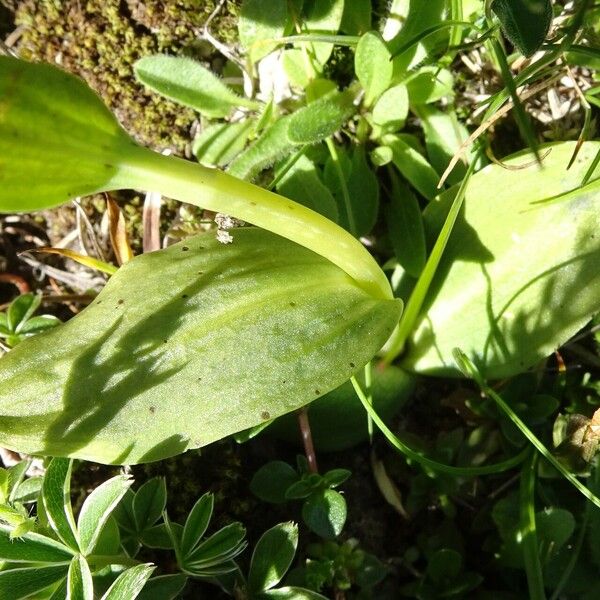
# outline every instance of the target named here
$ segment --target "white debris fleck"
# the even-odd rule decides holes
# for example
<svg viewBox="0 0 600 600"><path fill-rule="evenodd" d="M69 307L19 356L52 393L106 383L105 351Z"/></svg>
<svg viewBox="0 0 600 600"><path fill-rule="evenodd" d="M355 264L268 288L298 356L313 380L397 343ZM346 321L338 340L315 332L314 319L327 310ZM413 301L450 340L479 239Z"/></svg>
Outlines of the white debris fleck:
<svg viewBox="0 0 600 600"><path fill-rule="evenodd" d="M214 218L214 220L218 228L216 236L218 242L225 244L233 243L233 238L229 231L230 229L243 226L245 222L223 213L217 213Z"/></svg>

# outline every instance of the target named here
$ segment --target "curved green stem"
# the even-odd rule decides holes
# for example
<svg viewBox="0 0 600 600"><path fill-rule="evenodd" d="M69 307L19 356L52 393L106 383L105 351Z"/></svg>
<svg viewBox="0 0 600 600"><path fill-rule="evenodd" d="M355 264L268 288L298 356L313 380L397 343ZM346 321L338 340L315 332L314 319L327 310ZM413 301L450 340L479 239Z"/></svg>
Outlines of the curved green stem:
<svg viewBox="0 0 600 600"><path fill-rule="evenodd" d="M342 269L366 291L376 298L387 299L394 298L389 282L377 263L362 244L348 232L315 211L269 191L220 171L174 157L161 155L135 145L124 154L121 170L115 181L126 187L157 191L166 196L216 212L222 212L270 231L297 243L324 257Z"/></svg>
<svg viewBox="0 0 600 600"><path fill-rule="evenodd" d="M471 477L504 472L513 468L524 460L529 453L528 446L514 456L501 462L477 467L459 467L438 462L426 456L409 446L401 440L386 426L373 407L355 377L351 377L351 382L359 399L370 417L390 443L407 458L416 462L423 467L428 468L436 472L441 472L449 475L463 477Z"/></svg>

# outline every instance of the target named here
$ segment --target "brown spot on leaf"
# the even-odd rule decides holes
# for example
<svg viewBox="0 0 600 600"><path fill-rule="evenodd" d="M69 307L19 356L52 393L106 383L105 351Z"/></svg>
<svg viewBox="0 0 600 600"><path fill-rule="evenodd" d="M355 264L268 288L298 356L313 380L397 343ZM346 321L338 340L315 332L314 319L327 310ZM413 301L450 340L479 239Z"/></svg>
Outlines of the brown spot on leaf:
<svg viewBox="0 0 600 600"><path fill-rule="evenodd" d="M261 414L261 418L264 420L269 420L270 418L270 413L267 411L262 411Z"/></svg>

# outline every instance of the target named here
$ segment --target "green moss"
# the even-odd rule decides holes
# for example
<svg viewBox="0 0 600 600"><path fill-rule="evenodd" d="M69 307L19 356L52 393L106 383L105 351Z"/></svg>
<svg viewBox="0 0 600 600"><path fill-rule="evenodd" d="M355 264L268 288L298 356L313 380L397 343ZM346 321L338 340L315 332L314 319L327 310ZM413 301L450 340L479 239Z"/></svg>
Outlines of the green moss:
<svg viewBox="0 0 600 600"><path fill-rule="evenodd" d="M133 63L143 56L160 52L175 54L191 54L197 57L210 55L211 50L198 44L197 34L214 8L214 0L127 1L111 0L24 0L18 6L15 17L16 24L26 26L19 43L19 52L23 58L58 63L66 69L83 77L104 99L127 130L142 143L158 149L170 148L181 154L189 138L189 130L196 117L192 110L178 106L146 90L134 80ZM226 43L235 40L237 2L228 2L210 26L213 33Z"/></svg>

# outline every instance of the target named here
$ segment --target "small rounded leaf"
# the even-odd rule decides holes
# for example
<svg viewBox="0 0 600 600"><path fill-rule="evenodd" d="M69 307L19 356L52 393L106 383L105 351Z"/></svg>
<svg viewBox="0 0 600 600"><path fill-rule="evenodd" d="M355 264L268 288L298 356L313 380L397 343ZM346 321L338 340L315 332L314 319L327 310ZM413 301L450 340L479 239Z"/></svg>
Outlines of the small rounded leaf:
<svg viewBox="0 0 600 600"><path fill-rule="evenodd" d="M302 515L305 522L310 529L318 535L326 539L332 539L338 536L341 532L345 524L347 512L346 502L342 495L335 491L330 489L325 490L312 494L305 502L302 509Z"/></svg>

